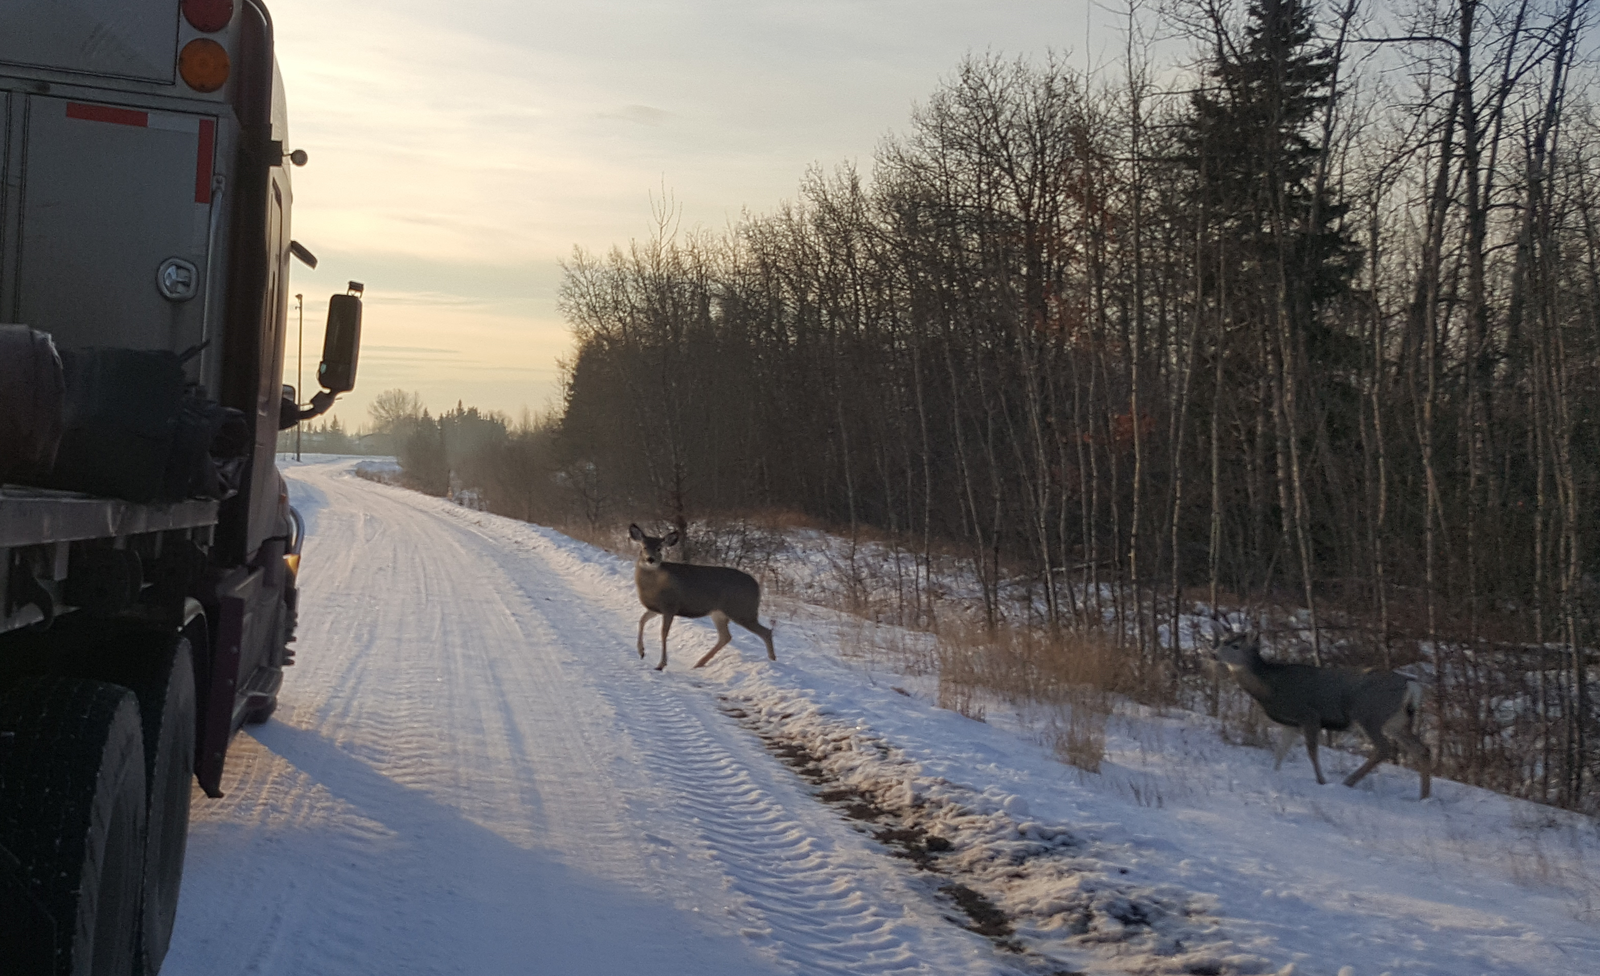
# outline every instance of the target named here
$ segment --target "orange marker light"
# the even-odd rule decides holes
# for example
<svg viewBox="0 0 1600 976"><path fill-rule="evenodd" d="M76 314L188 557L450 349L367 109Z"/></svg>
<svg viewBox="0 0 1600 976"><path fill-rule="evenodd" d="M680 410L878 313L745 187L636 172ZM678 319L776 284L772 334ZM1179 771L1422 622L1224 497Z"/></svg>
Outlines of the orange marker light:
<svg viewBox="0 0 1600 976"><path fill-rule="evenodd" d="M231 67L227 52L218 42L201 37L186 44L179 55L179 74L188 86L198 92L207 93L219 90L229 77Z"/></svg>
<svg viewBox="0 0 1600 976"><path fill-rule="evenodd" d="M223 29L231 20L234 9L233 0L183 0L182 5L183 14L188 23L201 32L212 33Z"/></svg>

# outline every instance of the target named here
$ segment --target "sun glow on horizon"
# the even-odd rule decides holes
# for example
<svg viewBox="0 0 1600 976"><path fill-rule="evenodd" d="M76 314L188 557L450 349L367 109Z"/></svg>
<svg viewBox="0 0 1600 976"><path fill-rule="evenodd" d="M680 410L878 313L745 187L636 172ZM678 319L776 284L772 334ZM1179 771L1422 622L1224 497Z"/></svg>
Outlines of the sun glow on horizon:
<svg viewBox="0 0 1600 976"><path fill-rule="evenodd" d="M348 428L366 423L366 403L386 388L413 389L436 411L459 401L508 414L550 406L559 394L558 359L571 353L571 338L555 306L562 261L577 247L599 254L650 234L652 201L667 193L680 210L679 227L723 229L747 211L766 212L794 196L808 166L853 162L867 169L875 146L972 50L1035 56L1084 44L1085 4L1030 1L998 9L976 2L826 2L810 7L604 2L580 6L493 0L463 6L436 0L271 0L279 61L288 95L290 144L309 153L309 165L294 171L293 236L324 259L316 271L296 265L291 288L305 295L307 375L314 374L327 295L354 278L367 284L363 350L356 392L343 397L334 412ZM285 380L294 383L297 323L292 298Z"/></svg>

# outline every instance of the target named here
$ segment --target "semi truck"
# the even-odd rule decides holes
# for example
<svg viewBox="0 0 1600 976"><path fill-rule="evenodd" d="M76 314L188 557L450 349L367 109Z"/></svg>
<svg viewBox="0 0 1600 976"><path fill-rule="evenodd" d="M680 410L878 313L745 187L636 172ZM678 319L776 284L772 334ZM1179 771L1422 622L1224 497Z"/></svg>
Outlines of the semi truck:
<svg viewBox="0 0 1600 976"><path fill-rule="evenodd" d="M305 408L283 383L289 262L316 258L290 236L291 169L307 159L290 141L271 18L263 0L7 0L0 4L0 973L71 976L158 972L172 940L193 788L220 797L229 742L242 725L271 716L294 639L302 522L291 506L275 457L278 430L323 410L354 385L362 314L359 283L331 297L317 394Z"/></svg>

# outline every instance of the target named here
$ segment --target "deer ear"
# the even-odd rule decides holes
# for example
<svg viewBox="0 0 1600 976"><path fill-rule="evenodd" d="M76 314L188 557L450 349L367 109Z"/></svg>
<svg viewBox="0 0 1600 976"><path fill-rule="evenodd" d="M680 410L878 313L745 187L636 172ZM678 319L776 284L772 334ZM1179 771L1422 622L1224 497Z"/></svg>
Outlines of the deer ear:
<svg viewBox="0 0 1600 976"><path fill-rule="evenodd" d="M679 536L678 531L674 530L669 532L663 541L663 547L669 547L677 545L679 540Z"/></svg>
<svg viewBox="0 0 1600 976"><path fill-rule="evenodd" d="M629 529L629 535L632 540L641 542L645 535L637 524L630 524Z"/></svg>

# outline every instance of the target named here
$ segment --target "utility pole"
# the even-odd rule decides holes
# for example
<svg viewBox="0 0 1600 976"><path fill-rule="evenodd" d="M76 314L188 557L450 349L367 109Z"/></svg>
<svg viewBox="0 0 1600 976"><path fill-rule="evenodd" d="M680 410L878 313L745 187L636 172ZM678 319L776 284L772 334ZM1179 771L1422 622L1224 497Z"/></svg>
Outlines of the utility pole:
<svg viewBox="0 0 1600 976"><path fill-rule="evenodd" d="M303 393L303 293L296 293L298 324L297 357L297 373L296 396L297 400ZM301 461L301 437L302 425L297 422L296 427L296 461Z"/></svg>

